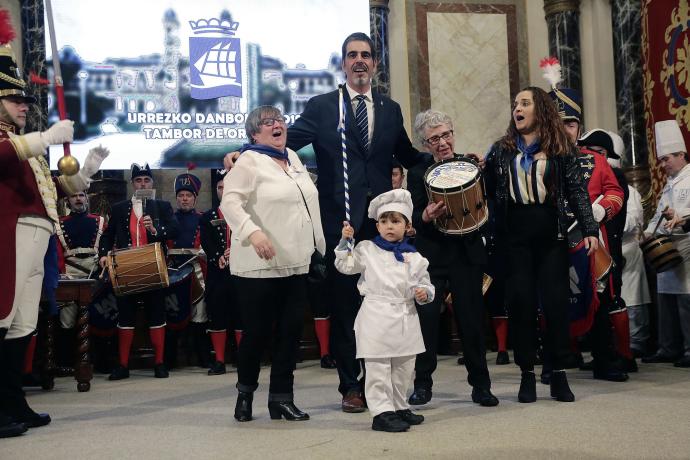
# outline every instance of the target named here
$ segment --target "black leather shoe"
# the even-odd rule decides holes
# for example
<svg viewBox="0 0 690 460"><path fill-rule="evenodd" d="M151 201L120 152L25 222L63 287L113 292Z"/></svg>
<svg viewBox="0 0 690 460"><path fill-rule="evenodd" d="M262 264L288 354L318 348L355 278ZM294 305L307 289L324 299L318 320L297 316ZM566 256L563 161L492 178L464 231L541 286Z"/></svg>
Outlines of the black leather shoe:
<svg viewBox="0 0 690 460"><path fill-rule="evenodd" d="M237 399L234 414L235 419L240 422L246 422L252 420L252 411L253 393L239 391Z"/></svg>
<svg viewBox="0 0 690 460"><path fill-rule="evenodd" d="M209 376L217 375L221 375L226 373L226 364L218 361L214 361L211 365L207 373L208 373Z"/></svg>
<svg viewBox="0 0 690 460"><path fill-rule="evenodd" d="M627 358L622 357L620 361L620 369L627 373L634 373L639 371L639 369L635 358L634 357L629 359Z"/></svg>
<svg viewBox="0 0 690 460"><path fill-rule="evenodd" d="M282 418L291 421L305 421L310 419L309 415L296 407L292 401L287 401L283 402L277 401L269 401L268 406L270 417L273 420L278 420Z"/></svg>
<svg viewBox="0 0 690 460"><path fill-rule="evenodd" d="M657 352L657 353L642 358L641 361L644 363L673 363L678 359L673 356L668 356Z"/></svg>
<svg viewBox="0 0 690 460"><path fill-rule="evenodd" d="M674 367L685 368L690 367L690 356L683 356L683 357L679 359L674 363Z"/></svg>
<svg viewBox="0 0 690 460"><path fill-rule="evenodd" d="M428 403L432 398L432 391L429 389L415 388L408 400L409 405L423 405Z"/></svg>
<svg viewBox="0 0 690 460"><path fill-rule="evenodd" d="M167 378L169 377L169 373L164 363L159 363L154 366L154 376L157 378Z"/></svg>
<svg viewBox="0 0 690 460"><path fill-rule="evenodd" d="M27 431L28 427L23 423L14 422L11 418L4 415L0 415L0 438L14 437L18 436Z"/></svg>
<svg viewBox="0 0 690 460"><path fill-rule="evenodd" d="M536 391L536 378L534 372L523 371L521 375L521 381L518 396L518 401L521 403L531 403L535 402L537 398Z"/></svg>
<svg viewBox="0 0 690 460"><path fill-rule="evenodd" d="M401 418L393 411L386 411L374 417L372 423L372 429L376 431L393 432L403 432L409 429L410 425Z"/></svg>
<svg viewBox="0 0 690 460"><path fill-rule="evenodd" d="M334 369L336 368L336 364L332 356L327 354L322 357L321 358L320 363L320 367L326 369Z"/></svg>
<svg viewBox="0 0 690 460"><path fill-rule="evenodd" d="M37 413L32 410L28 407L27 411L19 415L12 417L14 422L20 424L24 424L28 428L34 428L43 426L48 425L51 421L51 417L46 413Z"/></svg>
<svg viewBox="0 0 690 460"><path fill-rule="evenodd" d="M471 397L473 402L479 404L484 407L491 407L499 405L499 400L491 393L489 389L480 388L474 387L472 391Z"/></svg>
<svg viewBox="0 0 690 460"><path fill-rule="evenodd" d="M496 365L505 365L510 364L510 360L509 355L507 351L499 351L497 354L496 361Z"/></svg>
<svg viewBox="0 0 690 460"><path fill-rule="evenodd" d="M115 368L114 368L108 379L112 381L126 379L130 377L129 370L129 369L123 366L119 365Z"/></svg>
<svg viewBox="0 0 690 460"><path fill-rule="evenodd" d="M615 382L623 382L627 381L629 377L627 373L623 372L611 367L603 369L593 369L593 377L594 379L610 381Z"/></svg>
<svg viewBox="0 0 690 460"><path fill-rule="evenodd" d="M463 365L465 364L465 360L464 355L460 355L457 359L457 364L459 365Z"/></svg>
<svg viewBox="0 0 690 460"><path fill-rule="evenodd" d="M552 372L550 388L551 397L561 402L573 402L575 399L574 395L570 389L565 371Z"/></svg>
<svg viewBox="0 0 690 460"><path fill-rule="evenodd" d="M405 422L410 425L420 425L425 419L423 415L414 414L409 408L404 410L399 410L395 413Z"/></svg>

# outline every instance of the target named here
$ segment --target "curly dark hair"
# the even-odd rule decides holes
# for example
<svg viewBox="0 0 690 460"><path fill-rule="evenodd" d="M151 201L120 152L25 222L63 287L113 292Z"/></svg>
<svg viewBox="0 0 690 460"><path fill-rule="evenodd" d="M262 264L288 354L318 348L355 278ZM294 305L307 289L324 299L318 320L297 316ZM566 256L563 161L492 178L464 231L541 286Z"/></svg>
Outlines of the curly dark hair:
<svg viewBox="0 0 690 460"><path fill-rule="evenodd" d="M533 97L537 136L541 144L541 150L549 157L567 154L573 148L573 144L568 137L564 129L563 123L558 113L556 105L547 93L542 88L529 86L520 91L530 91ZM510 122L505 134L499 141L502 147L512 150L516 149L516 138L519 134L511 111L511 117Z"/></svg>

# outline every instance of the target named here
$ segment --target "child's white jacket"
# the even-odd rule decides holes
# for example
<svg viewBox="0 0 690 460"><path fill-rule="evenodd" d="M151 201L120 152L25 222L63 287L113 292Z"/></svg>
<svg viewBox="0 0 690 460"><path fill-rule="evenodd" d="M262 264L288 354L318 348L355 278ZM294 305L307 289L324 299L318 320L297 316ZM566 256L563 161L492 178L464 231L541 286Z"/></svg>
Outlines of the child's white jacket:
<svg viewBox="0 0 690 460"><path fill-rule="evenodd" d="M418 253L404 253L405 263L396 260L393 252L381 249L370 241L363 241L356 246L350 257L342 244L335 249L335 266L342 274L361 274L357 287L364 299L355 321L354 327L356 338L357 358L384 358L416 355L425 351L419 320L414 300L414 288L424 288L428 295L427 304L433 300L435 292L428 273L428 261Z"/></svg>

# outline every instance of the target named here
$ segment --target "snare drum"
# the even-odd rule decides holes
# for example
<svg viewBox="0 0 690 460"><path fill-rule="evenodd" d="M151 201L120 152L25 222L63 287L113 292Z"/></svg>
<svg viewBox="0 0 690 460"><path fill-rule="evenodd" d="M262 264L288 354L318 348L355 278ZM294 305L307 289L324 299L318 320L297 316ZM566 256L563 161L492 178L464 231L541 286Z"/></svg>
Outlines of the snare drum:
<svg viewBox="0 0 690 460"><path fill-rule="evenodd" d="M596 280L601 281L610 273L614 263L612 258L609 252L600 239L597 248L593 254L594 262L593 274ZM577 247L583 240L582 234L579 227L574 227L568 234L569 247L571 250Z"/></svg>
<svg viewBox="0 0 690 460"><path fill-rule="evenodd" d="M430 201L436 202L443 201L447 209L447 214L438 218L434 221L439 231L449 234L467 234L477 230L488 220L488 210L480 168L472 160L460 158L453 158L438 162L429 167L424 175L424 181Z"/></svg>
<svg viewBox="0 0 690 460"><path fill-rule="evenodd" d="M169 280L165 257L160 242L155 242L141 247L111 251L107 257L107 266L114 293L119 296L129 295L169 287Z"/></svg>
<svg viewBox="0 0 690 460"><path fill-rule="evenodd" d="M658 235L641 243L640 246L643 252L645 260L658 274L671 269L680 264L683 260L680 254L673 244L670 238L664 235Z"/></svg>

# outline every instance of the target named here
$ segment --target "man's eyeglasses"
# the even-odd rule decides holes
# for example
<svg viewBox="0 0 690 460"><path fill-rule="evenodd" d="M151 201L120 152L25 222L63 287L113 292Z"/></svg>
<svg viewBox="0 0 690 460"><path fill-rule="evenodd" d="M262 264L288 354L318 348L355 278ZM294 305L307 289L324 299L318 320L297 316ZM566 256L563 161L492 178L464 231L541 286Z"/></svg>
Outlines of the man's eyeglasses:
<svg viewBox="0 0 690 460"><path fill-rule="evenodd" d="M285 120L281 117L282 118L264 118L260 120L259 124L262 126L270 127L274 125L276 123L281 124L285 124Z"/></svg>
<svg viewBox="0 0 690 460"><path fill-rule="evenodd" d="M453 130L449 130L444 132L439 135L433 136L427 139L425 139L425 142L433 146L437 145L442 140L446 141L450 140L453 136L454 132Z"/></svg>

